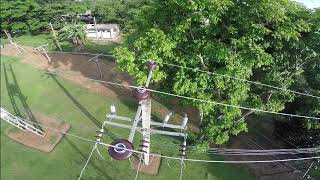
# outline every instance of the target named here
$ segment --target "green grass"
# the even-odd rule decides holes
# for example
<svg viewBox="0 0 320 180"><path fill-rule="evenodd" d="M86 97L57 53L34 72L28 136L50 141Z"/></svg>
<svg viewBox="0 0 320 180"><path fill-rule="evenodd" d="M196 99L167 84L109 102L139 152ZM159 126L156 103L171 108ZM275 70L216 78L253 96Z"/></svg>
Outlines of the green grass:
<svg viewBox="0 0 320 180"><path fill-rule="evenodd" d="M320 166L320 163L315 163L315 164L311 170L310 171L309 175L314 178L316 179L320 179L320 168L319 170ZM317 167L317 169L313 169L315 168L316 165Z"/></svg>
<svg viewBox="0 0 320 180"><path fill-rule="evenodd" d="M58 50L53 43L51 35L48 33L42 33L44 34L34 35L27 35L17 36L13 38L14 42L16 42L21 45L35 47L46 44L49 44L48 49L51 50ZM85 52L100 53L107 54L111 54L114 48L118 46L121 42L120 43L107 41L97 41L87 40L85 46L83 47L81 51ZM74 51L75 47L70 42L66 41L62 41L61 43L60 41L60 46L62 47L63 51ZM5 39L1 38L1 44L5 44L9 43L9 39Z"/></svg>
<svg viewBox="0 0 320 180"><path fill-rule="evenodd" d="M68 132L92 139L99 126L97 124L102 122L105 118L105 113L108 111L111 104L116 104L118 114L133 116L135 115L136 102L126 101L111 97L100 96L61 78L49 76L27 64L22 64L18 58L1 56L1 105L13 113L13 107L9 97L7 89L20 89L23 95L23 99L15 93L11 95L21 113L25 114L25 107L20 103L24 100L33 112L39 112L46 115L71 124L71 128ZM89 154L92 147L92 143L84 141L68 136L64 137L51 153L45 153L34 149L28 148L8 138L5 133L6 129L10 127L7 123L1 122L1 179L10 180L22 179L27 180L49 180L53 179L66 180L76 179L78 176ZM111 160L105 147L100 147L101 152L106 160L101 159L95 152L84 174L83 179L89 180L100 179L133 179L136 172L130 168L129 160L119 161ZM184 171L184 179L205 179L216 180L220 179L231 180L249 180L254 178L250 174L238 165L186 162L186 168ZM178 179L180 167L178 161L170 161L171 168L168 167L167 160L163 159L162 160L158 176L151 176L140 173L138 180L151 179ZM159 141L167 144L181 142L177 139L157 135L151 136L154 144ZM165 149L154 146L151 151L173 156L177 156L178 152L176 148ZM110 132L119 134L125 139L128 135L128 131L123 129L113 128L109 128ZM222 160L222 157L203 155L190 155L191 158L216 159ZM111 137L107 136L102 140L107 143L113 142ZM12 72L16 76L17 84L12 79ZM6 71L8 76L7 83L4 76ZM6 69L2 65L6 63ZM9 64L13 70L11 73ZM137 141L134 146L137 147Z"/></svg>
<svg viewBox="0 0 320 180"><path fill-rule="evenodd" d="M50 134L48 138L48 139L50 143L50 144L54 144L57 140L57 135L55 134Z"/></svg>

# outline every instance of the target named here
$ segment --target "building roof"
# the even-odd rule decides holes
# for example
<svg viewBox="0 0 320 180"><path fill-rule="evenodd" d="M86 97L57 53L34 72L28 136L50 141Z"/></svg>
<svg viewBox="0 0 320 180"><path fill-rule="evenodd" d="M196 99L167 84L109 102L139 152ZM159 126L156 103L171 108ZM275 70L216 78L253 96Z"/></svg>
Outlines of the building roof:
<svg viewBox="0 0 320 180"><path fill-rule="evenodd" d="M100 30L107 30L115 28L119 28L118 24L97 24L97 29ZM94 30L96 29L94 24L87 24L87 30Z"/></svg>

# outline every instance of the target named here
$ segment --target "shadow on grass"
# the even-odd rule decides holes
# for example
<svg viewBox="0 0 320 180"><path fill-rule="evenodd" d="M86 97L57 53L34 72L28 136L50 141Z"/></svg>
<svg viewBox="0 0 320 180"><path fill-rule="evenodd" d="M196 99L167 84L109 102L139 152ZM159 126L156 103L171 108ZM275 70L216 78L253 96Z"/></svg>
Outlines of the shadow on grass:
<svg viewBox="0 0 320 180"><path fill-rule="evenodd" d="M87 161L88 155L83 153L71 140L68 140L70 139L66 137L64 138L69 145L76 151L76 153L80 154L83 159L81 162L83 162L83 164L79 170L79 173L83 167L84 163ZM96 165L92 162L92 158L90 162L89 160L89 164L93 167L103 175L104 179L112 179L109 175ZM96 153L95 151L94 153Z"/></svg>
<svg viewBox="0 0 320 180"><path fill-rule="evenodd" d="M90 120L99 128L101 128L102 124L102 123L95 118L78 100L62 85L53 74L49 74L49 75L56 83L62 90L66 95L81 111L86 117ZM116 139L116 135L115 135L105 128L103 129L107 130L104 132L112 138L112 139Z"/></svg>
<svg viewBox="0 0 320 180"><path fill-rule="evenodd" d="M42 131L44 130L37 124L35 123L38 123L31 110L27 102L26 101L27 97L24 95L23 94L18 83L18 81L15 74L11 64L8 65L9 67L4 63L3 62L3 67L5 79L6 86L9 98L11 102L13 108L16 115L20 117L23 117L23 114L22 114L15 97L17 97L26 113L30 121L31 120L33 122L33 126ZM8 82L10 81L9 78L8 71L10 71L12 82L13 83Z"/></svg>
<svg viewBox="0 0 320 180"><path fill-rule="evenodd" d="M101 127L102 125L102 123L97 120L83 105L79 103L80 102L76 100L78 99L75 99L67 89L56 79L55 75L49 74L50 76L63 91L70 100L79 108L84 115L86 115L86 117L92 121L97 127Z"/></svg>

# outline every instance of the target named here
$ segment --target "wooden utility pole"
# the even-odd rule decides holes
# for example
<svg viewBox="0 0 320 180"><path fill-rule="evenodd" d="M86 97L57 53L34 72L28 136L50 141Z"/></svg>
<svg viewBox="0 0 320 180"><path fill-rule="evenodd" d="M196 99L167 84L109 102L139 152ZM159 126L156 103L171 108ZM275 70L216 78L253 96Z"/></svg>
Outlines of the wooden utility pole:
<svg viewBox="0 0 320 180"><path fill-rule="evenodd" d="M18 53L22 54L22 51L21 50L15 42L14 43L11 36L5 29L4 31L11 44L15 46L15 48L20 52Z"/></svg>
<svg viewBox="0 0 320 180"><path fill-rule="evenodd" d="M42 45L33 49L36 51L38 51L42 54L44 54L48 61L51 62L51 58L49 57L45 48L45 47L49 45L48 44Z"/></svg>
<svg viewBox="0 0 320 180"><path fill-rule="evenodd" d="M54 38L54 40L56 43L60 51L62 52L62 49L57 38L56 34L51 22L49 22L50 27Z"/></svg>
<svg viewBox="0 0 320 180"><path fill-rule="evenodd" d="M96 38L98 41L98 30L95 17L93 17L95 27L96 33Z"/></svg>
<svg viewBox="0 0 320 180"><path fill-rule="evenodd" d="M101 68L99 62L100 58L99 60L99 57L101 55L103 54L99 54L97 55L92 58L91 58L88 60L89 62L93 60L95 63L99 72L99 74L100 76L98 77L102 78L103 76Z"/></svg>

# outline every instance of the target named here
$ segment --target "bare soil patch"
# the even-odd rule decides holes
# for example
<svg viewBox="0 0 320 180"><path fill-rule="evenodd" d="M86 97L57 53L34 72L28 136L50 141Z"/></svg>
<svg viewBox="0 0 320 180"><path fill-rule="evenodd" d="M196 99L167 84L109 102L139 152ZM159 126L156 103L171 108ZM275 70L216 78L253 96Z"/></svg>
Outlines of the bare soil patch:
<svg viewBox="0 0 320 180"><path fill-rule="evenodd" d="M152 175L156 175L158 174L159 166L160 168L161 157L157 156L150 155L149 157L150 163L148 166L143 164L143 162L140 163L140 168L139 165L139 160L138 158L134 158L131 168L135 170L138 170L139 167L139 172L141 172Z"/></svg>
<svg viewBox="0 0 320 180"><path fill-rule="evenodd" d="M12 139L26 146L46 152L51 152L54 148L61 140L63 138L64 134L53 130L48 128L42 127L45 133L44 137L39 136L29 131L25 131L18 129L14 127L11 127L6 130L6 134ZM33 113L37 122L47 127L53 128L65 133L66 132L70 129L70 125L58 120L51 118L48 117L40 113L34 112L36 113Z"/></svg>
<svg viewBox="0 0 320 180"><path fill-rule="evenodd" d="M107 58L101 57L100 65L103 76L101 79L96 64L92 61L88 62L88 60L94 56L52 52L48 53L51 59L50 63L43 54L35 51L30 47L24 47L25 51L22 55L18 55L23 57L22 62L30 64L39 69L59 72L62 77L75 83L92 91L105 96L119 98L117 99L128 101L135 101L131 94L131 89L129 88L106 84L101 82L95 82L88 79L98 79L102 81L109 81L129 85L133 85L133 80L125 73L120 72L116 70L114 60ZM198 112L195 108L189 107L181 107L178 100L170 97L170 99L167 104L171 107L167 108L162 106L160 107L153 106L153 112L156 112L163 118L167 112L174 111L174 115L171 122L179 124L180 123L184 112L188 114L189 118L189 128L193 131L198 131L199 119ZM5 55L14 56L19 52L10 45L7 45L1 50L1 54ZM163 101L159 98L152 99L159 102Z"/></svg>

